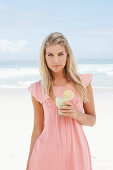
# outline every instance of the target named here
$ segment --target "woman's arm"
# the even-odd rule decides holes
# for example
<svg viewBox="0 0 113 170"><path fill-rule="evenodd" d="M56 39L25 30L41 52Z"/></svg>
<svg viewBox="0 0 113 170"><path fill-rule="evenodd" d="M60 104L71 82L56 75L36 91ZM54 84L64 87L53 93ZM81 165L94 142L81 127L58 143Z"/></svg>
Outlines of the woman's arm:
<svg viewBox="0 0 113 170"><path fill-rule="evenodd" d="M28 170L29 166L30 159L34 145L37 139L40 135L43 130L44 126L44 113L42 104L40 103L32 96L32 100L34 112L34 122L32 134L31 139L31 141L29 155L28 159L27 164L26 170Z"/></svg>
<svg viewBox="0 0 113 170"><path fill-rule="evenodd" d="M94 103L93 92L91 84L91 82L87 87L88 96L89 102L83 103L84 110L85 112L84 114L75 108L75 106L69 101L62 102L65 104L68 104L64 106L62 105L58 107L60 108L58 108L60 111L61 112L67 116L68 116L75 119L80 123L83 125L89 126L93 126L96 122L96 116Z"/></svg>
<svg viewBox="0 0 113 170"><path fill-rule="evenodd" d="M93 92L92 88L91 83L86 87L87 89L89 102L83 103L83 107L84 107L85 114L81 113L83 112L77 111L76 113L73 118L74 118L82 124L87 126L91 126L95 125L96 121L95 104L94 106L94 102Z"/></svg>

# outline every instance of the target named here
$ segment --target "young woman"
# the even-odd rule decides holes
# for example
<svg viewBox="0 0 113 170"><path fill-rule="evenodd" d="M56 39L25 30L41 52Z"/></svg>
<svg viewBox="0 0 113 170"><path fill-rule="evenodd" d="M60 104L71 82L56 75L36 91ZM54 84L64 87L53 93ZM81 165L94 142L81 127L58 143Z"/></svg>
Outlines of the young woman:
<svg viewBox="0 0 113 170"><path fill-rule="evenodd" d="M92 74L88 73L84 74L80 74L77 69L77 65L70 46L67 40L62 33L55 32L48 35L43 42L41 48L40 57L39 68L41 79L39 81L32 83L28 89L31 93L33 106L34 110L34 123L31 141L29 156L27 164L27 170L92 170L91 158L89 146L83 130L82 125L90 126L94 126L96 122L96 116L94 103L93 92L91 84L92 78ZM65 114L64 118L58 115L58 108L56 105L55 100L56 96L62 97L65 90L71 90L75 96L72 100L65 102L68 105L60 105L59 109L61 113ZM82 112L84 108L84 113Z"/></svg>

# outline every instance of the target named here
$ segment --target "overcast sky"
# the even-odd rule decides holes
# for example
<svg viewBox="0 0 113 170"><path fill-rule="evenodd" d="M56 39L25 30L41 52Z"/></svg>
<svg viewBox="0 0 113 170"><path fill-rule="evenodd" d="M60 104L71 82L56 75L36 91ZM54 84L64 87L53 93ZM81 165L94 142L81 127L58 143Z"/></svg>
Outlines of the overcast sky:
<svg viewBox="0 0 113 170"><path fill-rule="evenodd" d="M4 0L0 2L0 60L36 60L39 56L39 51L43 40L49 33L54 32L59 32L63 33L65 37L66 37L70 44L74 54L77 59L108 59L113 58L113 1L105 0L107 1L99 0L92 1L78 0L80 1L72 0L40 0L42 1L34 0L12 0L8 1Z"/></svg>

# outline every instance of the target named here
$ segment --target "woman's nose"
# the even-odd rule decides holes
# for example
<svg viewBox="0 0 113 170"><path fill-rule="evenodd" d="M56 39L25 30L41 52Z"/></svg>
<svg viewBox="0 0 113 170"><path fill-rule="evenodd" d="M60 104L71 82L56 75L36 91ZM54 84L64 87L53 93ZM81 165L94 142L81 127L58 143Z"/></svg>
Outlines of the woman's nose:
<svg viewBox="0 0 113 170"><path fill-rule="evenodd" d="M55 63L56 62L58 61L58 57L56 55L54 58Z"/></svg>

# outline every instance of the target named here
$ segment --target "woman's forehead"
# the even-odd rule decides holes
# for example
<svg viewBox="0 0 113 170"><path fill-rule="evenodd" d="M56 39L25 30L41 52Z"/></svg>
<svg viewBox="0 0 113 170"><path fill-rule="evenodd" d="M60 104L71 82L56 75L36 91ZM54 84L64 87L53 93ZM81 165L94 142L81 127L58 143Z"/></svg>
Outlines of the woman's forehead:
<svg viewBox="0 0 113 170"><path fill-rule="evenodd" d="M59 52L57 53L61 52L65 52L65 48L63 46L59 45L53 45L49 46L46 50L46 53L52 53Z"/></svg>

